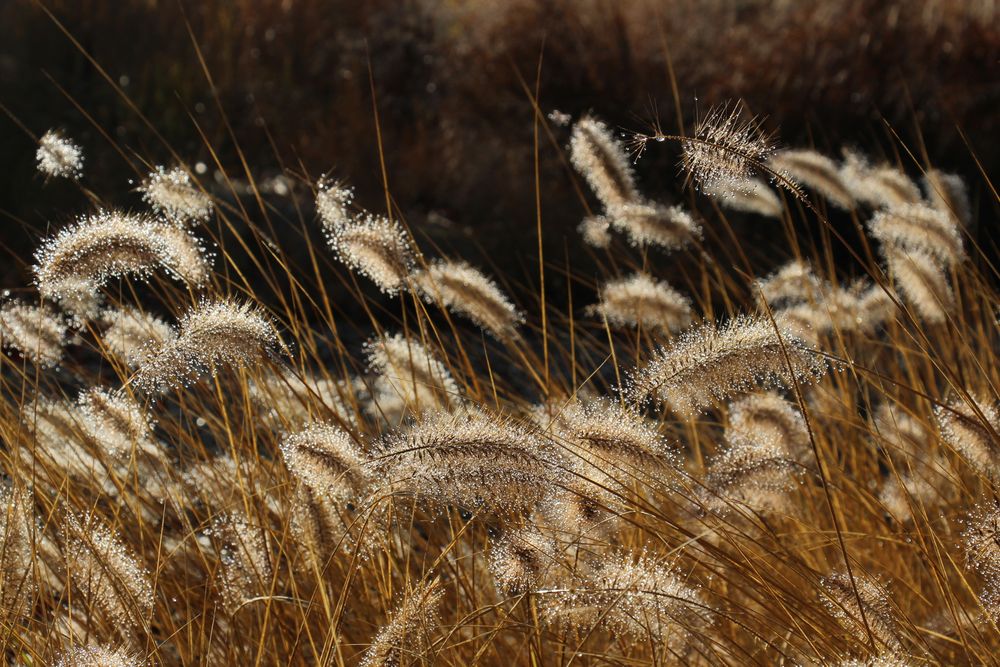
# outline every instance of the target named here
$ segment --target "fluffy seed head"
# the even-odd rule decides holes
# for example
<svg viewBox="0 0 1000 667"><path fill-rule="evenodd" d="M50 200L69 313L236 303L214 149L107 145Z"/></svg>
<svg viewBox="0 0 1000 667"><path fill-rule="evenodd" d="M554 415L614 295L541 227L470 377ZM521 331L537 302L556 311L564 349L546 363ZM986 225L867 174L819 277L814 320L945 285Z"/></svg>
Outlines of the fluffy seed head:
<svg viewBox="0 0 1000 667"><path fill-rule="evenodd" d="M855 570L853 580L845 573L835 573L822 579L823 593L823 603L840 623L845 628L862 643L868 643L865 622L880 645L890 648L899 648L898 627L888 593L883 585L872 577Z"/></svg>
<svg viewBox="0 0 1000 667"><path fill-rule="evenodd" d="M62 358L67 339L67 325L56 313L46 306L34 306L10 300L0 308L0 334L4 346L14 349L37 365L46 368L58 365Z"/></svg>
<svg viewBox="0 0 1000 667"><path fill-rule="evenodd" d="M683 141L682 167L691 177L699 188L713 190L734 190L747 189L752 178L773 151L772 143L763 132L757 118L743 120L743 106L738 104L730 108L726 106L713 108L696 127L694 137Z"/></svg>
<svg viewBox="0 0 1000 667"><path fill-rule="evenodd" d="M823 282L815 274L809 264L797 260L793 260L765 279L755 281L754 290L758 303L762 300L774 308L780 308L791 304L805 302L816 302L824 288Z"/></svg>
<svg viewBox="0 0 1000 667"><path fill-rule="evenodd" d="M140 405L124 391L112 392L99 388L93 388L81 394L79 401L79 413L83 431L95 443L113 458L127 457L135 448L146 449L154 447L152 440L152 423Z"/></svg>
<svg viewBox="0 0 1000 667"><path fill-rule="evenodd" d="M500 340L508 339L516 335L518 326L525 320L523 316L494 282L478 270L463 261L440 260L433 263L427 270L416 275L415 282L428 303L441 303L451 311L466 317Z"/></svg>
<svg viewBox="0 0 1000 667"><path fill-rule="evenodd" d="M446 366L428 349L418 342L397 334L369 342L366 347L369 366L377 375L374 385L375 411L398 416L407 409L415 413L434 408L447 408L460 400L460 389ZM394 409L399 403L399 410Z"/></svg>
<svg viewBox="0 0 1000 667"><path fill-rule="evenodd" d="M179 166L168 169L158 165L147 177L139 188L143 194L143 198L156 212L177 223L194 223L206 221L212 215L213 205L211 198L193 185L189 173L183 168Z"/></svg>
<svg viewBox="0 0 1000 667"><path fill-rule="evenodd" d="M919 189L903 172L896 168L886 165L875 167L871 166L865 157L853 151L845 151L845 159L840 171L840 176L845 186L855 200L877 208L918 203L921 199Z"/></svg>
<svg viewBox="0 0 1000 667"><path fill-rule="evenodd" d="M39 290L43 297L67 301L94 293L109 280L130 275L146 278L156 269L163 269L175 278L193 286L201 285L210 274L208 262L198 241L184 231L140 215L105 210L80 219L78 223L63 230L43 243L36 254L35 277Z"/></svg>
<svg viewBox="0 0 1000 667"><path fill-rule="evenodd" d="M60 655L54 667L140 667L146 663L138 656L124 646L114 648L96 645L76 646Z"/></svg>
<svg viewBox="0 0 1000 667"><path fill-rule="evenodd" d="M573 165L586 180L604 206L608 209L626 204L637 200L639 196L627 155L621 143L616 140L606 124L592 117L586 117L574 124L570 145L570 158Z"/></svg>
<svg viewBox="0 0 1000 667"><path fill-rule="evenodd" d="M347 433L332 425L321 423L313 423L303 430L285 437L280 446L286 464L290 471L316 492L328 494L334 498L344 500L356 496L366 485L363 466L363 452Z"/></svg>
<svg viewBox="0 0 1000 667"><path fill-rule="evenodd" d="M279 372L267 374L262 380L252 382L249 386L251 400L277 422L295 428L300 428L317 419L329 419L332 415L335 421L345 424L356 424L358 417L356 406L358 402L367 398L367 389L357 377L350 380L322 377L308 372L298 374L286 369Z"/></svg>
<svg viewBox="0 0 1000 667"><path fill-rule="evenodd" d="M105 615L108 622L129 628L140 627L144 619L148 617L153 605L153 590L149 575L133 553L109 528L90 518L78 518L71 515L67 517L63 527L67 542L67 567L74 584L89 605L98 609Z"/></svg>
<svg viewBox="0 0 1000 667"><path fill-rule="evenodd" d="M412 662L427 646L431 632L438 624L437 610L444 596L444 590L437 581L419 583L405 595L405 599L397 609L389 623L379 630L360 663L360 667L401 667Z"/></svg>
<svg viewBox="0 0 1000 667"><path fill-rule="evenodd" d="M924 176L924 188L927 200L931 207L952 217L959 224L968 226L972 220L971 204L966 184L960 176L952 174L947 174L935 169L929 169Z"/></svg>
<svg viewBox="0 0 1000 667"><path fill-rule="evenodd" d="M554 559L555 545L553 541L531 525L507 533L490 548L490 567L497 588L503 595L511 597L528 593L536 589L544 578L546 570L551 566Z"/></svg>
<svg viewBox="0 0 1000 667"><path fill-rule="evenodd" d="M872 237L887 245L891 245L904 249L921 251L931 255L946 266L960 262L965 256L961 234L956 224L956 219L946 212L940 211L925 204L918 203L894 206L878 211L869 222L868 226Z"/></svg>
<svg viewBox="0 0 1000 667"><path fill-rule="evenodd" d="M675 653L683 651L693 632L701 632L709 625L711 612L698 589L684 582L680 574L670 567L641 554L638 559L629 551L609 554L600 565L585 573L579 585L550 597L546 602L544 613L549 620L589 629L600 623L612 630L639 641L651 638Z"/></svg>
<svg viewBox="0 0 1000 667"><path fill-rule="evenodd" d="M382 491L423 497L443 505L450 504L472 509L482 507L497 513L522 513L531 509L556 479L556 454L533 431L509 418L471 408L466 414L429 413L405 431L387 436L378 444L369 464L375 481L383 487Z"/></svg>
<svg viewBox="0 0 1000 667"><path fill-rule="evenodd" d="M642 326L647 329L667 334L684 328L691 324L691 302L665 282L656 280L647 274L637 273L629 277L608 282L603 285L599 294L600 302L588 308L589 313L607 319L612 325L624 327Z"/></svg>
<svg viewBox="0 0 1000 667"><path fill-rule="evenodd" d="M627 235L632 245L638 247L653 245L669 250L680 248L693 240L701 237L701 227L688 212L679 206L666 207L658 204L640 201L635 201L612 207L608 212L613 228Z"/></svg>
<svg viewBox="0 0 1000 667"><path fill-rule="evenodd" d="M78 180L82 174L84 159L83 151L77 144L57 130L50 130L41 137L36 154L37 166L39 171L48 177L63 177Z"/></svg>
<svg viewBox="0 0 1000 667"><path fill-rule="evenodd" d="M32 498L25 492L13 489L7 486L0 486L0 619L12 626L19 622L22 614L26 612L34 591L35 583L32 568L32 528L34 519Z"/></svg>
<svg viewBox="0 0 1000 667"><path fill-rule="evenodd" d="M813 150L783 150L770 157L769 166L777 172L785 175L795 182L815 191L836 207L850 211L854 206L854 198L844 182L838 167L832 159Z"/></svg>
<svg viewBox="0 0 1000 667"><path fill-rule="evenodd" d="M947 314L954 304L954 296L944 269L933 255L923 250L913 249L908 250L894 245L884 245L881 250L897 289L919 316L930 323L941 323L947 320Z"/></svg>
<svg viewBox="0 0 1000 667"><path fill-rule="evenodd" d="M578 225L578 230L587 244L593 247L603 249L609 246L611 241L610 226L610 222L606 216L600 215L587 217Z"/></svg>
<svg viewBox="0 0 1000 667"><path fill-rule="evenodd" d="M729 188L709 187L705 188L704 192L718 201L720 205L731 210L757 214L766 217L780 218L783 211L783 206L779 198L767 184L758 178L753 178L746 182L745 187L733 189Z"/></svg>
<svg viewBox="0 0 1000 667"><path fill-rule="evenodd" d="M985 585L981 593L984 604L995 611L1000 603L1000 506L978 506L971 512L963 538L966 561L969 567L979 573Z"/></svg>
<svg viewBox="0 0 1000 667"><path fill-rule="evenodd" d="M325 229L332 231L350 224L353 218L353 214L350 207L353 201L353 190L330 181L324 179L319 182L316 200L316 209L320 216Z"/></svg>
<svg viewBox="0 0 1000 667"><path fill-rule="evenodd" d="M777 392L768 391L751 394L731 404L729 410L729 422L727 434L754 440L775 443L785 454L788 459L802 462L810 453L810 442L805 420L798 406L789 401Z"/></svg>
<svg viewBox="0 0 1000 667"><path fill-rule="evenodd" d="M415 264L415 249L411 237L399 222L371 214L326 227L327 238L338 259L350 268L373 281L385 294L394 295L403 287Z"/></svg>
<svg viewBox="0 0 1000 667"><path fill-rule="evenodd" d="M1000 459L1000 444L997 440L997 434L1000 429L1000 414L996 402L972 395L972 404L960 398L950 401L947 406L936 407L935 415L942 437L947 444L964 457L970 466L981 474L991 477L996 476Z"/></svg>
<svg viewBox="0 0 1000 667"><path fill-rule="evenodd" d="M240 511L220 516L215 521L210 533L220 541L221 580L220 585L223 602L231 612L238 608L244 601L266 593L270 589L272 574L270 551L267 531Z"/></svg>
<svg viewBox="0 0 1000 667"><path fill-rule="evenodd" d="M107 327L102 337L104 344L111 353L120 358L132 368L136 368L146 359L155 354L158 349L175 338L176 334L169 324L158 317L131 307L125 307L119 310L109 310L104 313L101 319Z"/></svg>
<svg viewBox="0 0 1000 667"><path fill-rule="evenodd" d="M780 340L771 321L765 317L739 316L722 325L708 323L687 331L669 345L660 349L649 363L631 374L629 392L636 401L653 397L665 403L681 415L691 416L718 402L759 387L765 388L791 384L793 379L801 383L816 381L826 372L826 364L819 356L811 353L799 340L784 333Z"/></svg>
<svg viewBox="0 0 1000 667"><path fill-rule="evenodd" d="M280 343L273 324L260 308L249 302L243 303L230 299L202 301L180 320L178 336L164 344L156 353L143 361L134 377L135 385L146 391L161 391L189 383L206 374L213 374L222 366L242 366L258 362L267 357L275 355Z"/></svg>

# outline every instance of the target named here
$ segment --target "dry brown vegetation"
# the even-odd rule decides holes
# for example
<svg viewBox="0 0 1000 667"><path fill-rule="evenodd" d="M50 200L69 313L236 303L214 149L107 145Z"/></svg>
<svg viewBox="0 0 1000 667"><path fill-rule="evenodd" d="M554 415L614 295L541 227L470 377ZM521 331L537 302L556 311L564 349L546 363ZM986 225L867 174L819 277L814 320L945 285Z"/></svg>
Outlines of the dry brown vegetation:
<svg viewBox="0 0 1000 667"><path fill-rule="evenodd" d="M1000 652L1000 384L999 275L975 230L994 227L999 198L986 170L959 176L938 170L932 156L896 137L893 158L783 148L740 103L718 108L687 129L674 117L625 137L586 108L567 117L536 106L530 84L521 131L531 131L537 215L509 223L506 232L536 243L536 255L517 264L463 257L445 247L396 198L393 157L379 169L385 188L370 195L298 161L274 180L249 165L214 163L215 179L175 152L167 165L140 158L115 138L142 201L94 175L106 148L17 119L37 142L38 181L73 194L74 208L37 242L37 251L0 310L0 656L17 665L748 665L994 665ZM573 184L579 232L552 243L546 231L547 179ZM989 29L990 3L966 10L927 0L920 15L938 31ZM476 27L472 45L515 15L458 4L437 8L436 19ZM676 184L664 194L644 185L663 156L680 155ZM818 19L823 10L777 1L773 11ZM463 176L445 150L433 171L449 181ZM394 145L369 132L376 153L392 156ZM773 63L773 76L792 75L783 60ZM762 254L787 257L762 269ZM523 2L521 18L546 5Z"/></svg>

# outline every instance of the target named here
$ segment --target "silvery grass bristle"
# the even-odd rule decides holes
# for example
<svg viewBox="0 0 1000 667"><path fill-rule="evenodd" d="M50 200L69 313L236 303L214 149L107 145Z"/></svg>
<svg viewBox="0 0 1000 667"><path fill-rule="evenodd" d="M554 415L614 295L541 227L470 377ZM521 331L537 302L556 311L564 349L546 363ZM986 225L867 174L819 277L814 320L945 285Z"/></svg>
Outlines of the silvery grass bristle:
<svg viewBox="0 0 1000 667"><path fill-rule="evenodd" d="M54 667L144 667L147 663L135 652L126 646L115 647L103 645L91 644L70 648L60 653Z"/></svg>
<svg viewBox="0 0 1000 667"><path fill-rule="evenodd" d="M713 108L696 126L693 137L682 141L682 166L699 188L713 190L744 190L751 187L752 179L760 170L774 150L771 140L763 131L757 118L744 119L744 109L740 103L731 107L726 106Z"/></svg>
<svg viewBox="0 0 1000 667"><path fill-rule="evenodd" d="M93 294L112 279L128 276L147 278L156 270L163 270L172 277L194 288L205 283L211 274L210 263L203 247L193 235L145 215L111 210L101 210L94 214L83 216L75 223L46 240L36 253L35 282L42 297L66 303Z"/></svg>
<svg viewBox="0 0 1000 667"><path fill-rule="evenodd" d="M665 250L675 250L701 238L702 234L701 226L688 211L679 205L669 206L643 201L632 201L609 209L608 214L613 228L628 237L630 244L636 247L655 246Z"/></svg>
<svg viewBox="0 0 1000 667"><path fill-rule="evenodd" d="M449 310L470 320L496 338L504 341L517 335L518 328L524 321L524 316L501 290L493 280L464 261L436 260L427 269L414 275L414 281L428 304L441 304Z"/></svg>
<svg viewBox="0 0 1000 667"><path fill-rule="evenodd" d="M996 401L982 396L971 395L968 400L963 396L956 396L946 403L937 407L934 413L941 436L947 445L962 456L969 466L978 473L991 478L995 477L1000 469L1000 439L997 434L1000 430L1000 412Z"/></svg>
<svg viewBox="0 0 1000 667"><path fill-rule="evenodd" d="M274 324L261 308L251 302L241 302L234 299L202 300L184 315L178 324L176 336L166 342L152 355L143 360L132 380L135 386L146 392L160 392L186 385L207 374L214 374L222 366L238 367L259 363L268 358L275 358L282 347Z"/></svg>
<svg viewBox="0 0 1000 667"><path fill-rule="evenodd" d="M879 211L869 220L868 227L871 236L884 244L895 246L900 249L922 251L933 256L944 266L950 266L961 262L965 257L962 236L956 218L949 214L922 203L891 206Z"/></svg>
<svg viewBox="0 0 1000 667"><path fill-rule="evenodd" d="M665 404L682 416L690 417L720 402L756 389L812 383L822 377L828 370L826 361L796 338L778 330L767 316L750 316L740 315L722 324L706 323L688 330L658 352L643 366L630 373L626 393L631 399L640 402L652 397Z"/></svg>
<svg viewBox="0 0 1000 667"><path fill-rule="evenodd" d="M370 340L365 347L369 368L377 375L373 384L373 412L399 416L405 409L417 414L430 409L447 409L462 402L461 390L446 365L430 350L419 342L399 333Z"/></svg>
<svg viewBox="0 0 1000 667"><path fill-rule="evenodd" d="M83 175L84 155L79 145L58 130L50 129L41 137L36 153L37 169L48 178L68 178L74 180L78 179Z"/></svg>
<svg viewBox="0 0 1000 667"><path fill-rule="evenodd" d="M881 251L886 263L888 272L898 292L905 302L913 308L918 317L931 324L940 324L946 321L955 304L955 297L945 269L936 256L924 250L915 248L908 249L892 244L883 244Z"/></svg>
<svg viewBox="0 0 1000 667"><path fill-rule="evenodd" d="M845 572L835 572L822 579L822 594L821 601L830 612L851 635L864 639L869 631L880 646L897 649L901 646L899 635L900 628L885 584L872 576L860 571L855 568L850 575Z"/></svg>
<svg viewBox="0 0 1000 667"><path fill-rule="evenodd" d="M433 631L439 624L438 609L443 601L445 590L438 580L419 583L406 592L403 600L388 623L379 630L360 662L361 667L401 667L412 662L413 658L419 655L426 649Z"/></svg>
<svg viewBox="0 0 1000 667"><path fill-rule="evenodd" d="M32 305L17 301L9 301L0 308L0 335L4 346L15 350L42 368L51 368L57 366L62 360L65 347L68 341L68 326L65 320L49 307Z"/></svg>
<svg viewBox="0 0 1000 667"><path fill-rule="evenodd" d="M214 208L211 197L194 186L189 173L184 167L176 166L169 169L158 165L144 180L139 188L144 200L157 212L169 220L179 224L195 224L209 220Z"/></svg>
<svg viewBox="0 0 1000 667"><path fill-rule="evenodd" d="M878 208L920 203L921 197L919 189L907 175L897 168L886 164L872 166L866 157L853 150L845 150L843 163L840 168L839 173L842 181L854 200Z"/></svg>
<svg viewBox="0 0 1000 667"><path fill-rule="evenodd" d="M287 436L282 440L280 447L286 465L292 473L315 491L340 500L352 499L361 494L369 484L364 465L364 453L358 445L347 433L335 426L323 423L313 423L302 430Z"/></svg>
<svg viewBox="0 0 1000 667"><path fill-rule="evenodd" d="M589 116L580 120L574 125L570 145L570 159L573 165L586 180L606 210L639 200L639 195L632 168L623 145L617 140L604 122Z"/></svg>
<svg viewBox="0 0 1000 667"><path fill-rule="evenodd" d="M483 510L498 514L520 514L528 512L560 477L559 454L531 428L509 417L470 406L464 414L433 412L424 415L409 427L386 436L376 444L368 462L376 488L373 493L405 495L427 500L436 505L454 505L471 510Z"/></svg>
<svg viewBox="0 0 1000 667"><path fill-rule="evenodd" d="M722 207L735 211L751 213L765 217L780 218L784 209L782 202L771 188L761 178L753 178L748 181L744 187L734 189L723 187L707 187L704 192L718 201Z"/></svg>
<svg viewBox="0 0 1000 667"><path fill-rule="evenodd" d="M176 337L176 333L171 326L160 317L129 306L118 309L107 309L101 316L101 323L107 327L103 332L102 341L108 352L122 361L128 366L135 369L147 358L155 354L160 347Z"/></svg>
<svg viewBox="0 0 1000 667"><path fill-rule="evenodd" d="M610 281L600 287L598 303L588 307L587 312L593 316L605 319L614 327L632 327L641 326L645 329L663 334L669 334L686 328L692 321L692 302L668 284L643 273L636 273L629 276Z"/></svg>

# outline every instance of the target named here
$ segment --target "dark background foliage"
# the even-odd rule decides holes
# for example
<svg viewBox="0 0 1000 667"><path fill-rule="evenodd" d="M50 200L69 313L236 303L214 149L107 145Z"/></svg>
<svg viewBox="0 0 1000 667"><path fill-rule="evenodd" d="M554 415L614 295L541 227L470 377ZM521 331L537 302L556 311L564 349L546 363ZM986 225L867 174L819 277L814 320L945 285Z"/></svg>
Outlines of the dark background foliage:
<svg viewBox="0 0 1000 667"><path fill-rule="evenodd" d="M34 170L34 142L21 126L38 136L50 127L62 127L87 150L87 186L126 205L139 205L129 185L153 164L173 162L172 150L189 164L206 163L210 181L217 160L229 174L241 174L241 158L263 179L284 173L307 195L307 180L326 172L357 187L359 202L375 211L385 209L371 90L375 92L388 180L396 204L420 237L481 263L506 264L517 280L531 275L536 249L531 91L541 57L540 109L571 114L596 113L617 128L642 130L656 116L666 130L690 129L697 113L714 104L742 98L788 146L814 146L835 156L845 144L904 165L913 176L920 172L901 142L922 162L968 176L974 197L983 187L973 153L988 173L997 165L996 143L1000 30L991 0L836 0L825 2L722 0L514 0L508 4L451 0L261 0L185 2L148 0L48 0L0 3L0 100L18 122L0 115L0 209L4 216L3 242L17 259L27 259L41 229L62 223L88 206L70 183L44 183ZM540 154L542 206L547 247L556 255L581 247L573 229L586 212L558 149L566 145L569 130L551 125L553 143L543 129ZM651 149L637 167L644 192L665 201L684 198L674 148ZM25 284L25 268L14 261L6 266L4 285ZM293 219L296 213L289 199L276 198L275 206ZM765 241L774 234L753 221L748 231ZM670 74L674 72L682 117L676 115ZM128 101L85 55L99 64ZM762 242L761 256L773 256L773 248Z"/></svg>

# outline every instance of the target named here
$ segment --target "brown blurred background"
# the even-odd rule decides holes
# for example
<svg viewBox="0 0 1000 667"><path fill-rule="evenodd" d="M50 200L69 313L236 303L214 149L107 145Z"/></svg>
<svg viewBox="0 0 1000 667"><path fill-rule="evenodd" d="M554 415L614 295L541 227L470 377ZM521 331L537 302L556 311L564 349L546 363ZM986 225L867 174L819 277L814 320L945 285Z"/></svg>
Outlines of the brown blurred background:
<svg viewBox="0 0 1000 667"><path fill-rule="evenodd" d="M171 162L170 152L135 112L139 110L188 164L203 162L214 170L209 144L230 173L240 171L234 135L257 176L329 173L356 186L360 204L384 211L369 73L374 81L390 187L398 205L421 235L476 260L532 267L535 250L532 109L520 78L532 86L541 55L540 107L578 116L591 110L620 128L643 129L655 112L666 130L690 126L696 112L716 103L741 98L775 130L785 146L813 146L835 155L845 144L896 161L890 125L915 152L924 145L935 166L967 175L983 221L995 218L960 130L987 170L997 167L996 135L1000 97L1000 7L995 0L512 0L505 2L442 0L113 0L45 0L44 5L136 105L132 110L37 2L10 0L0 4L0 102L34 134L60 126L86 148L86 185L121 205L139 205L128 183L136 174L102 134L103 130L134 164ZM86 209L87 201L68 183L45 184L34 172L34 144L17 124L0 114L0 209L4 217L2 241L18 257L30 256L38 231ZM579 248L574 229L585 212L560 157L543 134L541 166L546 242L561 257L565 242ZM665 201L683 197L674 148L657 146L637 166L644 193ZM200 49L232 129L230 136L193 44ZM25 283L26 273L8 264L3 286ZM668 60L675 74L683 119L676 116ZM553 126L558 145L565 146L569 130ZM294 208L277 196L275 205L294 218ZM758 230L763 243L774 231Z"/></svg>

